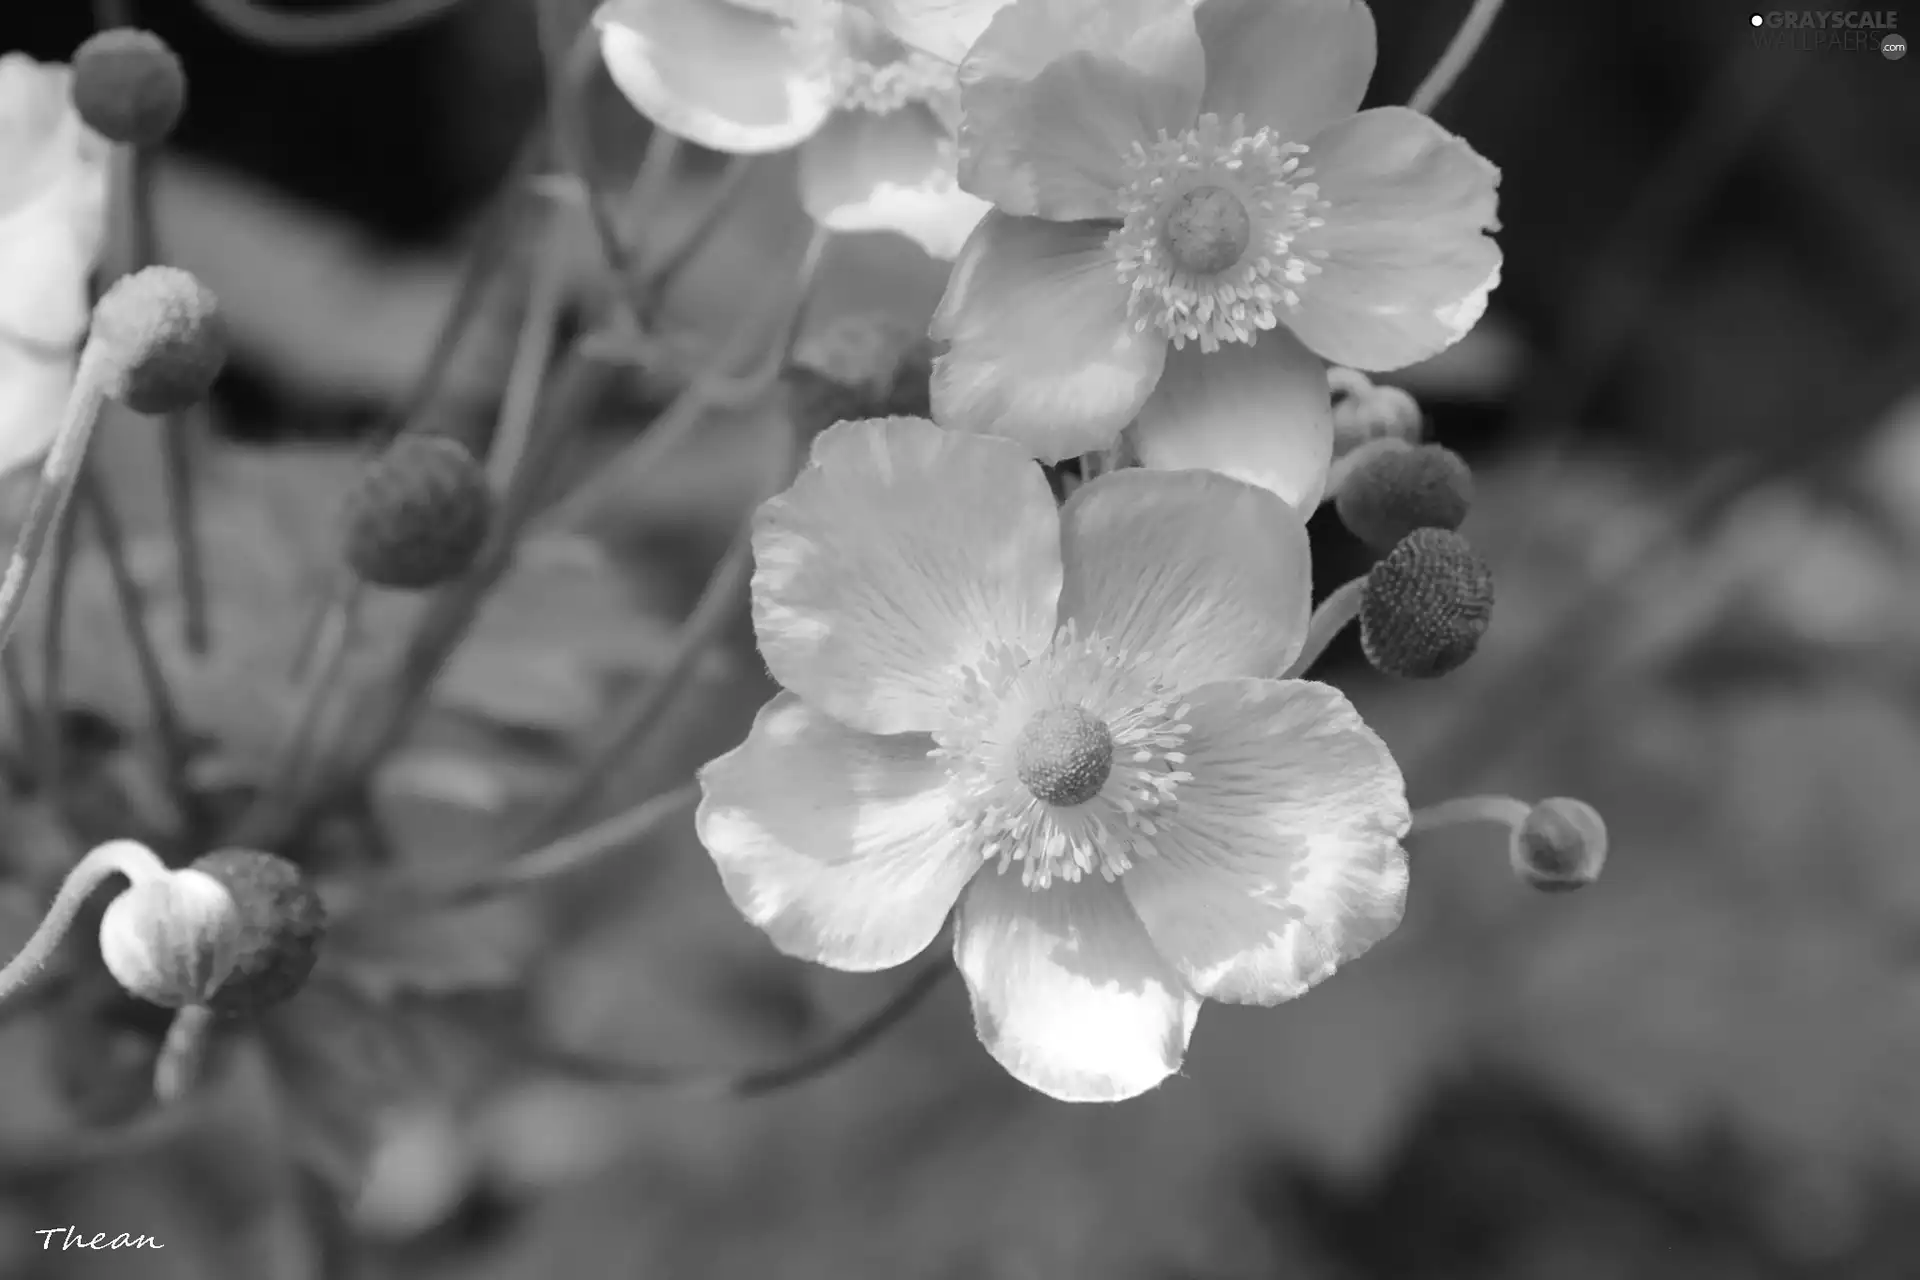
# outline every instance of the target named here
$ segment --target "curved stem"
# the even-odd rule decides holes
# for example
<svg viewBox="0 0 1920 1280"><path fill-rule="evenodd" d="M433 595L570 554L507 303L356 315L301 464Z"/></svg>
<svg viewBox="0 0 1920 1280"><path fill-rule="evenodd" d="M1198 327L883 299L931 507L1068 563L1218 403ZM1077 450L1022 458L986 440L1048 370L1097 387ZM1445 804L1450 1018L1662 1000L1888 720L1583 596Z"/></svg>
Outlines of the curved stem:
<svg viewBox="0 0 1920 1280"><path fill-rule="evenodd" d="M70 870L38 927L20 952L0 971L0 1005L24 987L43 968L70 927L81 905L105 879L116 872L131 881L167 875L167 868L151 850L133 840L115 840L95 847Z"/></svg>
<svg viewBox="0 0 1920 1280"><path fill-rule="evenodd" d="M32 577L44 553L48 539L64 515L81 471L90 439L106 402L101 351L90 341L82 353L58 432L43 463L40 479L0 584L0 646L4 646L19 618Z"/></svg>
<svg viewBox="0 0 1920 1280"><path fill-rule="evenodd" d="M1511 831L1524 823L1534 807L1513 797L1501 795L1473 795L1452 799L1419 809L1413 813L1409 838L1453 826L1477 823L1496 825Z"/></svg>
<svg viewBox="0 0 1920 1280"><path fill-rule="evenodd" d="M1408 104L1411 109L1429 115L1474 58L1501 8L1504 0L1474 0L1471 8L1440 58L1416 90Z"/></svg>
<svg viewBox="0 0 1920 1280"><path fill-rule="evenodd" d="M1355 620L1359 613L1367 579L1363 575L1337 587L1312 613L1306 638L1300 653L1281 678L1302 679L1341 631Z"/></svg>
<svg viewBox="0 0 1920 1280"><path fill-rule="evenodd" d="M297 13L260 7L249 0L198 0L202 11L213 21L238 37L283 50L297 52L325 52L377 41L440 18L455 9L463 0L372 0L356 7L321 13Z"/></svg>
<svg viewBox="0 0 1920 1280"><path fill-rule="evenodd" d="M862 1053L907 1019L955 970L951 958L942 953L921 966L897 992L872 1013L817 1046L778 1063L742 1070L729 1071L616 1062L588 1054L543 1048L533 1050L534 1063L576 1080L609 1085L636 1085L703 1099L748 1098L768 1095L818 1078Z"/></svg>
<svg viewBox="0 0 1920 1280"><path fill-rule="evenodd" d="M177 1010L155 1064L154 1091L156 1100L164 1104L176 1102L187 1094L198 1079L210 1038L214 1013L205 1005L189 1005Z"/></svg>
<svg viewBox="0 0 1920 1280"><path fill-rule="evenodd" d="M643 324L651 324L671 285L722 224L722 214L752 167L749 157L731 156L724 171L699 194L698 206L691 214L686 230L655 253L645 254L641 274L641 292L647 304L640 317ZM642 207L653 209L656 202L650 200ZM662 131L663 137L675 137ZM642 183L636 182L637 193Z"/></svg>

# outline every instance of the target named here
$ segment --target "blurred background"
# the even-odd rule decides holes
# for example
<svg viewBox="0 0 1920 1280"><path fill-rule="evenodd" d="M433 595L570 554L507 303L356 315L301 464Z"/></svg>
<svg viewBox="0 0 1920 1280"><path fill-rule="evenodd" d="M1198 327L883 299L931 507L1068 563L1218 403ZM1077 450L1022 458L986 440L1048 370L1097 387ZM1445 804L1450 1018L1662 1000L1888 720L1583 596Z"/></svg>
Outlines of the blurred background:
<svg viewBox="0 0 1920 1280"><path fill-rule="evenodd" d="M1578 895L1532 895L1512 881L1499 838L1476 829L1419 840L1404 927L1332 982L1274 1011L1209 1006L1183 1075L1131 1104L1073 1108L1022 1090L978 1048L957 986L835 1073L762 1101L708 1103L571 1080L497 1044L500 1019L577 1053L694 1064L774 1061L878 1004L902 975L842 976L784 960L731 910L687 824L542 892L340 943L342 983L297 1000L261 1055L230 1054L196 1124L114 1138L142 1105L163 1020L85 984L0 1027L0 1275L888 1280L1741 1280L1920 1277L1920 192L1920 60L1753 44L1748 9L1725 0L1511 3L1438 116L1502 168L1504 278L1483 324L1457 350L1399 377L1429 410L1432 436L1474 463L1479 499L1464 531L1496 569L1497 618L1475 661L1434 685L1385 682L1345 642L1325 667L1397 751L1417 805L1472 791L1585 797L1608 817L1613 853L1604 879ZM201 498L219 619L261 683L294 638L297 593L367 435L408 400L485 220L539 116L544 89L531 0L468 0L420 27L364 49L284 52L239 37L189 0L145 0L124 10L174 45L191 75L190 110L155 179L161 253L215 288L235 331ZM511 582L377 797L400 858L453 866L576 760L609 691L646 678L761 483L748 424L721 414ZM605 282L578 203L556 198L521 231L431 413L454 423L493 415L530 275L555 261L569 316L594 315ZM807 234L786 160L753 166L719 230L668 298L663 327L696 348L752 308ZM655 747L606 787L602 812L679 781L737 740L770 690L741 623ZM117 757L143 710L120 651L77 640L67 677L101 838L120 832L129 790ZM945 275L903 239L866 235L833 246L809 326L878 309L922 325ZM1381 58L1368 105L1404 101L1458 25L1465 1L1375 0ZM221 667L183 695L215 755L263 749L285 706ZM92 28L86 4L0 8L0 45L63 61ZM632 175L647 126L602 82L593 137L611 181ZM646 373L596 403L596 439L614 451L658 411L661 390ZM0 819L9 877L33 885L56 854L30 805ZM140 537L163 541L137 436L104 445ZM33 1232L63 1227L154 1235L163 1252L46 1252ZM1312 526L1321 593L1368 563L1328 510ZM721 160L693 154L664 217L691 216Z"/></svg>

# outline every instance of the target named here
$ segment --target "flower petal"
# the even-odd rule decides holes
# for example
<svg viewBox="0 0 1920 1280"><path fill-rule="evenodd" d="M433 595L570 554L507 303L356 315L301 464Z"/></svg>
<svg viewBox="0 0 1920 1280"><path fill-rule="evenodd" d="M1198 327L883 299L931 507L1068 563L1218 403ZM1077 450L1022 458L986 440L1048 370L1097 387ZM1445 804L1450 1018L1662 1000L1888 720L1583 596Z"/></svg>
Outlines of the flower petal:
<svg viewBox="0 0 1920 1280"><path fill-rule="evenodd" d="M1495 228L1499 171L1464 142L1421 114L1398 106L1365 111L1314 136L1308 157L1325 200L1324 225L1301 233L1294 250L1319 255L1320 273L1309 278L1298 307L1285 320L1306 344L1328 360L1368 371L1391 371L1433 356L1465 335L1476 324L1499 277L1502 254L1487 232Z"/></svg>
<svg viewBox="0 0 1920 1280"><path fill-rule="evenodd" d="M1013 0L851 0L857 6L875 17L905 44L958 65L999 10Z"/></svg>
<svg viewBox="0 0 1920 1280"><path fill-rule="evenodd" d="M0 338L23 344L30 354L64 363L83 336L89 315L88 278L100 254L106 231L109 145L83 123L68 102L69 69L12 52L0 58L0 282Z"/></svg>
<svg viewBox="0 0 1920 1280"><path fill-rule="evenodd" d="M1290 506L1267 491L1206 470L1161 472L1131 469L1102 476L1078 488L1060 512L1065 570L1059 616L1119 645L1136 658L1150 654L1146 670L1177 691L1230 677L1277 674L1290 664L1303 644L1310 607L1311 567L1305 524Z"/></svg>
<svg viewBox="0 0 1920 1280"><path fill-rule="evenodd" d="M1016 218L994 211L982 220L961 252L929 331L934 340L952 345L935 363L932 385L934 418L949 428L1009 437L1048 462L1111 445L1145 402L1166 362L1166 340L1157 332L1135 331L1104 226Z"/></svg>
<svg viewBox="0 0 1920 1280"><path fill-rule="evenodd" d="M1222 1001L1269 1004L1297 997L1393 930L1401 920L1408 880L1406 856L1398 842L1411 825L1401 774L1389 751L1336 689L1308 681L1242 680L1216 682L1191 692L1186 768L1193 778L1179 785L1178 805L1159 826L1156 857L1141 858L1120 880L1155 943L1197 992Z"/></svg>
<svg viewBox="0 0 1920 1280"><path fill-rule="evenodd" d="M961 66L960 176L963 185L1007 213L1065 221L1119 216L1118 194L1126 179L1126 161L1134 147L1193 124L1206 70L1189 0L1019 0L998 13Z"/></svg>
<svg viewBox="0 0 1920 1280"><path fill-rule="evenodd" d="M964 669L999 644L1033 652L1051 638L1061 577L1057 515L1044 475L1020 449L1004 440L947 432L922 419L894 418L839 423L816 439L809 464L787 491L760 506L754 528L753 619L762 654L775 677L786 687L853 728L884 734L937 729L945 724Z"/></svg>
<svg viewBox="0 0 1920 1280"><path fill-rule="evenodd" d="M1064 1102L1119 1101L1145 1093L1179 1068L1201 1003L1156 952L1118 884L1092 878L1035 891L1024 887L1017 873L1002 874L990 869L977 876L961 900L955 928L955 958L971 994L977 1034L993 1057L1020 1082Z"/></svg>
<svg viewBox="0 0 1920 1280"><path fill-rule="evenodd" d="M934 741L926 735L875 736L850 729L785 692L763 707L743 744L700 769L701 799L695 829L718 867L724 887L737 908L787 954L845 970L868 971L893 967L919 953L935 938L964 886L980 866L956 823L943 769L928 756Z"/></svg>
<svg viewBox="0 0 1920 1280"><path fill-rule="evenodd" d="M58 429L72 385L75 365L72 354L47 352L0 334L0 478L38 460L48 450Z"/></svg>
<svg viewBox="0 0 1920 1280"><path fill-rule="evenodd" d="M835 105L830 69L819 50L795 38L794 28L772 15L718 0L606 0L594 14L603 59L614 82L636 109L662 128L711 149L734 154L760 154L790 149L819 128Z"/></svg>
<svg viewBox="0 0 1920 1280"><path fill-rule="evenodd" d="M1285 141L1303 142L1329 124L1347 118L1359 109L1376 64L1376 28L1365 0L1202 0L1194 16L1206 54L1207 82L1202 110L1230 118L1244 112L1249 128L1271 127Z"/></svg>
<svg viewBox="0 0 1920 1280"><path fill-rule="evenodd" d="M1209 354L1192 345L1170 352L1161 380L1140 414L1135 431L1139 457L1145 466L1158 469L1206 468L1269 489L1309 517L1322 499L1331 465L1333 429L1331 399L1324 363L1283 328L1261 333L1254 344L1230 343Z"/></svg>
<svg viewBox="0 0 1920 1280"><path fill-rule="evenodd" d="M820 131L802 145L799 160L799 180L803 206L819 225L838 232L893 231L908 236L934 257L951 261L990 206L986 202L959 189L954 175L953 141L928 109L917 104L883 115L865 111L837 111Z"/></svg>

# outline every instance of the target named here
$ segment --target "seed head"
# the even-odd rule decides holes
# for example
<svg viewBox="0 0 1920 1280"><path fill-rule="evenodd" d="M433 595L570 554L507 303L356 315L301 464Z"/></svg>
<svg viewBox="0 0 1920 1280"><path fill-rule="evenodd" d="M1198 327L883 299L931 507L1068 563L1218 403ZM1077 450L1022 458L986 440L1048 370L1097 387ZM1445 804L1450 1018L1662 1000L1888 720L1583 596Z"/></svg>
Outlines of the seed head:
<svg viewBox="0 0 1920 1280"><path fill-rule="evenodd" d="M169 266L150 266L116 280L95 306L89 343L103 363L108 395L135 412L159 416L184 409L204 398L224 364L228 345L215 295L189 272Z"/></svg>
<svg viewBox="0 0 1920 1280"><path fill-rule="evenodd" d="M83 43L71 58L71 101L84 123L112 142L141 146L156 145L173 131L185 108L187 84L183 67L172 49L153 32L126 27L103 30Z"/></svg>
<svg viewBox="0 0 1920 1280"><path fill-rule="evenodd" d="M444 436L405 433L369 464L346 500L344 555L351 570L369 584L399 590L423 590L449 580L468 570L484 543L491 525L494 502L484 470L465 445Z"/></svg>
<svg viewBox="0 0 1920 1280"><path fill-rule="evenodd" d="M1493 605L1493 580L1489 567L1457 533L1428 527L1409 534L1372 568L1363 587L1360 614L1362 646L1369 661L1382 672L1405 678L1434 678L1456 669L1472 655L1489 624Z"/></svg>
<svg viewBox="0 0 1920 1280"><path fill-rule="evenodd" d="M1554 797L1538 802L1522 824L1514 829L1510 844L1510 861L1515 876L1537 891L1561 892L1582 888L1596 880L1604 868L1609 842L1604 821L1590 803L1567 797Z"/></svg>
<svg viewBox="0 0 1920 1280"><path fill-rule="evenodd" d="M1457 529L1470 510L1473 493L1471 471L1456 453L1437 445L1382 447L1357 462L1342 482L1336 497L1336 509L1347 528L1376 551L1386 551L1419 528Z"/></svg>
<svg viewBox="0 0 1920 1280"><path fill-rule="evenodd" d="M186 868L136 880L110 903L100 919L99 938L102 957L110 973L125 990L141 999L169 1008L207 1003L235 967L243 932L243 919L235 898L219 880L201 871Z"/></svg>
<svg viewBox="0 0 1920 1280"><path fill-rule="evenodd" d="M224 849L205 855L193 863L193 870L222 885L238 908L238 934L231 971L206 1002L215 1012L232 1015L256 1012L290 998L304 985L316 962L326 923L324 907L297 866L273 854L243 849Z"/></svg>

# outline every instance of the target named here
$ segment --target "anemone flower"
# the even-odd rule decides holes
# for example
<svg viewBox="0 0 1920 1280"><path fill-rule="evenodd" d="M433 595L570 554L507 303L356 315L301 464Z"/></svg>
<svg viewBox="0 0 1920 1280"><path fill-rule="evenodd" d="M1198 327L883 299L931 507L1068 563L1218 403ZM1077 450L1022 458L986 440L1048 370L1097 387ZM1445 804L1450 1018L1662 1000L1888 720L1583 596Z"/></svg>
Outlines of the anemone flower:
<svg viewBox="0 0 1920 1280"><path fill-rule="evenodd" d="M1306 509L1320 499L1330 458L1331 422L1323 360L1375 372L1399 368L1439 353L1475 325L1499 276L1501 254L1493 241L1498 170L1426 116L1397 106L1358 110L1375 64L1375 22L1360 0L872 0L877 12L908 37L950 53L977 34L961 64L960 185L995 204L961 252L931 332L951 346L934 371L934 417L946 426L1018 438L1046 461L1106 447L1132 422L1146 466L1213 468L1269 487Z"/></svg>
<svg viewBox="0 0 1920 1280"><path fill-rule="evenodd" d="M90 315L88 281L105 239L109 144L81 121L68 100L69 69L62 64L42 64L21 53L0 56L0 476L34 461L48 448L59 425L72 382L76 355Z"/></svg>
<svg viewBox="0 0 1920 1280"><path fill-rule="evenodd" d="M696 827L734 904L784 952L840 969L866 971L898 966L930 945L954 910L953 950L984 1046L1017 1079L1060 1100L1115 1101L1149 1090L1179 1068L1203 998L1268 1005L1298 996L1396 928L1409 875L1400 840L1410 825L1401 776L1389 752L1336 689L1277 676L1301 652L1311 577L1305 530L1295 510L1269 491L1208 471L1121 470L1086 483L1057 509L1042 472L1018 443L898 418L840 423L818 437L808 469L756 514L753 618L763 658L785 689L761 711L743 745L703 767Z"/></svg>
<svg viewBox="0 0 1920 1280"><path fill-rule="evenodd" d="M987 203L959 189L956 180L957 69L954 64L907 48L865 13L837 0L608 0L595 13L603 59L615 84L638 110L662 128L715 151L746 155L798 149L801 196L808 213L825 228L845 232L889 230L905 234L936 258L950 259L985 212Z"/></svg>

